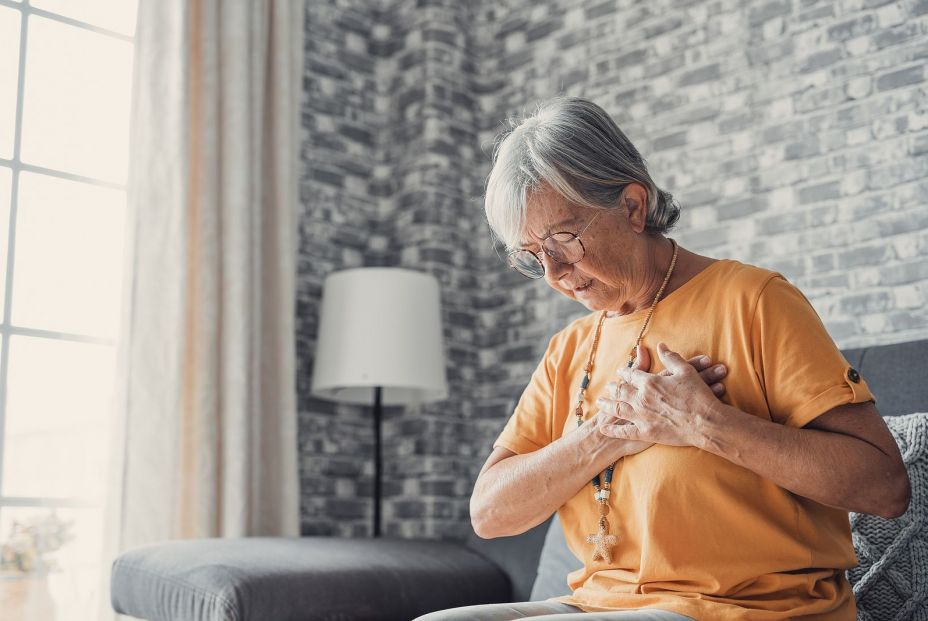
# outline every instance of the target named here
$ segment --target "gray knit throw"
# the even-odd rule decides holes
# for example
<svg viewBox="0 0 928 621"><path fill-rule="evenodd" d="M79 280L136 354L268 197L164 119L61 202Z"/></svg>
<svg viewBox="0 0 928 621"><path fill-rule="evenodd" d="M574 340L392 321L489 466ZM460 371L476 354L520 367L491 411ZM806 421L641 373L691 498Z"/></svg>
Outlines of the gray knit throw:
<svg viewBox="0 0 928 621"><path fill-rule="evenodd" d="M852 584L858 607L858 621L928 621L928 509L928 413L916 413L903 416L889 416L884 418L899 446L911 481L912 493L910 505L906 513L898 518L890 520L867 514L850 513L853 543L859 560L859 565L847 571L848 580Z"/></svg>

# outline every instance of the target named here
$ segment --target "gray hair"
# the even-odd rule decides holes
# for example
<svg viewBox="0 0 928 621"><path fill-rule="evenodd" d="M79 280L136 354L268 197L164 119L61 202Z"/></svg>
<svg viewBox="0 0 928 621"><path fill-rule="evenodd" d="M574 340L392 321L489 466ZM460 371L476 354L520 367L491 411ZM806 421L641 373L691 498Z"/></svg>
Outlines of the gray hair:
<svg viewBox="0 0 928 621"><path fill-rule="evenodd" d="M534 114L519 121L509 119L510 128L498 136L486 189L485 213L492 232L510 249L517 246L524 226L526 206L530 194L545 184L572 203L595 208L615 208L622 191L630 183L639 183L647 189L647 214L645 231L652 235L668 232L679 219L680 207L669 193L660 189L653 181L639 152L605 111L593 102L581 98L559 97L540 104Z"/></svg>

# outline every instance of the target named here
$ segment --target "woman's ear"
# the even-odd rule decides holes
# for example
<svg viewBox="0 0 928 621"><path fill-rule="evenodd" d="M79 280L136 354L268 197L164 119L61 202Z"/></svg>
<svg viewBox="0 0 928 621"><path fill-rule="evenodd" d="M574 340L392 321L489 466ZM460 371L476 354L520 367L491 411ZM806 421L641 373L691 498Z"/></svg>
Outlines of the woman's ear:
<svg viewBox="0 0 928 621"><path fill-rule="evenodd" d="M627 212L630 226L637 233L642 233L645 229L647 221L648 207L648 196L646 188L642 185L638 183L631 183L625 189L620 199L624 203L620 206Z"/></svg>

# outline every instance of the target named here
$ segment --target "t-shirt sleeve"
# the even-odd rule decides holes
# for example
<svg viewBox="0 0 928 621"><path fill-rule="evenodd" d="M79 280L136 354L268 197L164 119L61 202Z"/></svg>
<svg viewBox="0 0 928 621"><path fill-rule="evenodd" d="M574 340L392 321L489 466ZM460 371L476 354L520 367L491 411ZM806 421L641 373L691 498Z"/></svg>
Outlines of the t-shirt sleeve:
<svg viewBox="0 0 928 621"><path fill-rule="evenodd" d="M555 370L555 357L557 334L550 340L544 355L534 371L516 406L515 410L492 447L502 447L519 454L529 453L540 449L553 442L553 413Z"/></svg>
<svg viewBox="0 0 928 621"><path fill-rule="evenodd" d="M775 422L794 427L802 427L820 415L841 405L875 400L865 381L850 365L832 340L817 313L804 295L779 274L766 281L758 297L752 322L751 333L755 370L764 389L770 414Z"/></svg>

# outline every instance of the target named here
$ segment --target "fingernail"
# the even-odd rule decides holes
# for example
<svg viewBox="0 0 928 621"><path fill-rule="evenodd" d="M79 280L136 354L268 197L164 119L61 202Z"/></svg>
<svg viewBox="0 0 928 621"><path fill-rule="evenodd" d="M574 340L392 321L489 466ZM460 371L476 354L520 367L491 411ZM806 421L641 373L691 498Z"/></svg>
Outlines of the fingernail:
<svg viewBox="0 0 928 621"><path fill-rule="evenodd" d="M720 375L724 373L725 369L724 365L717 365L713 370L714 373Z"/></svg>
<svg viewBox="0 0 928 621"><path fill-rule="evenodd" d="M702 356L699 360L700 364L707 365L709 364L710 360L709 356Z"/></svg>

